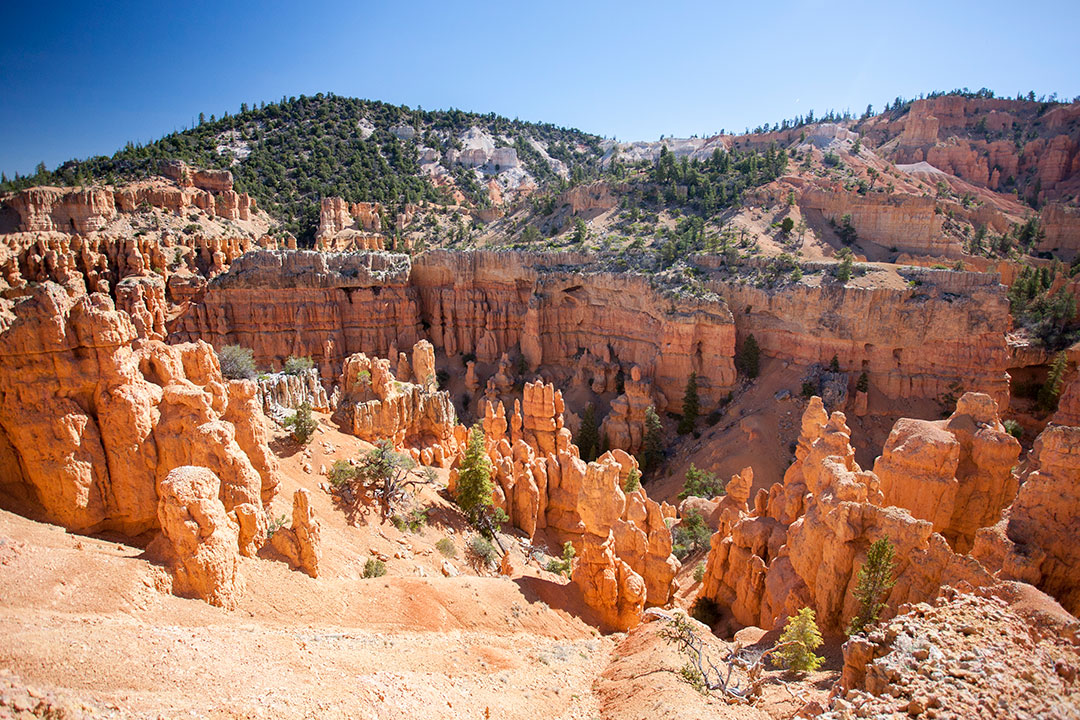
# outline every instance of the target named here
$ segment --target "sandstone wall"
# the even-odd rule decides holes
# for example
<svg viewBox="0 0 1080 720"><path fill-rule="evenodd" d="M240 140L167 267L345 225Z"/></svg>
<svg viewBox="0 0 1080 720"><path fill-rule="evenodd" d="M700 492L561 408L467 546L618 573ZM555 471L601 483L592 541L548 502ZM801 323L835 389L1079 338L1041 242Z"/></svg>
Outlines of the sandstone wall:
<svg viewBox="0 0 1080 720"><path fill-rule="evenodd" d="M945 236L942 230L942 216L935 213L935 198L895 194L870 193L864 196L837 188L828 190L808 188L799 195L799 207L820 211L825 217L839 224L843 215L848 213L860 239L867 240L888 249L894 247L901 251L938 256L959 256L962 248L956 241Z"/></svg>
<svg viewBox="0 0 1080 720"><path fill-rule="evenodd" d="M711 282L708 287L727 298L741 339L753 333L764 354L803 365L829 362L835 354L842 369L856 376L866 370L871 386L890 398L934 398L947 391L952 383L991 395L1002 407L1007 407L1008 387L1006 376L1008 353L1004 335L1009 322L1005 290L992 275L926 270L911 271L919 286L899 288L870 288L824 282L819 288L801 284L769 289L743 284Z"/></svg>

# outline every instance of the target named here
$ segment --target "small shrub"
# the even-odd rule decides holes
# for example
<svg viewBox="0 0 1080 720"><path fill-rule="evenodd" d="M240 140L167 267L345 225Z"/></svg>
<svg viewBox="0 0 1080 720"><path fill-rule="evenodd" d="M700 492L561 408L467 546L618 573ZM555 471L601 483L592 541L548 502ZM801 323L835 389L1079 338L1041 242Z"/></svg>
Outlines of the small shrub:
<svg viewBox="0 0 1080 720"><path fill-rule="evenodd" d="M562 559L553 559L548 562L545 569L552 573L569 576L572 570L573 560L576 554L576 552L571 542L564 542Z"/></svg>
<svg viewBox="0 0 1080 720"><path fill-rule="evenodd" d="M222 375L228 379L249 379L256 376L256 368L252 350L238 345L228 345L221 348L217 353Z"/></svg>
<svg viewBox="0 0 1080 720"><path fill-rule="evenodd" d="M636 468L631 468L624 483L623 490L627 493L634 492L640 488L640 484L641 472Z"/></svg>
<svg viewBox="0 0 1080 720"><path fill-rule="evenodd" d="M276 531L288 523L288 519L285 514L281 514L278 518L270 518L267 530L267 538L272 537Z"/></svg>
<svg viewBox="0 0 1080 720"><path fill-rule="evenodd" d="M366 561L363 572L363 578L372 578L384 576L387 572L385 563L373 557Z"/></svg>
<svg viewBox="0 0 1080 720"><path fill-rule="evenodd" d="M1008 419L1003 421L1003 424L1006 432L1018 440L1023 439L1024 431L1021 425L1016 420Z"/></svg>
<svg viewBox="0 0 1080 720"><path fill-rule="evenodd" d="M312 358L307 356L301 357L293 356L289 356L286 360L284 364L283 372L290 375L298 375L313 368L314 364Z"/></svg>
<svg viewBox="0 0 1080 720"><path fill-rule="evenodd" d="M813 651L823 645L823 638L816 624L814 611L809 607L800 609L797 614L789 618L779 640L779 649L772 659L774 664L794 672L810 672L818 669L824 661L823 657L815 655Z"/></svg>
<svg viewBox="0 0 1080 720"><path fill-rule="evenodd" d="M497 553L493 544L481 535L473 535L468 541L466 545L466 558L470 566L478 573L484 572L496 563Z"/></svg>
<svg viewBox="0 0 1080 720"><path fill-rule="evenodd" d="M457 558L457 553L456 546L450 538L444 537L437 542L436 545L437 550L445 557L450 558Z"/></svg>
<svg viewBox="0 0 1080 720"><path fill-rule="evenodd" d="M706 569L706 565L704 561L700 561L695 567L693 573L693 577L694 581L700 583L704 578Z"/></svg>
<svg viewBox="0 0 1080 720"><path fill-rule="evenodd" d="M712 532L699 511L692 510L682 519L672 532L673 552L678 559L682 560L690 555L703 549L708 545Z"/></svg>
<svg viewBox="0 0 1080 720"><path fill-rule="evenodd" d="M313 436L318 426L317 422L313 417L310 403L304 401L293 415L285 420L285 427L291 429L293 439L298 443L302 445L307 444Z"/></svg>
<svg viewBox="0 0 1080 720"><path fill-rule="evenodd" d="M813 382L809 381L803 381L801 389L801 396L805 398L810 398L817 394L817 387Z"/></svg>

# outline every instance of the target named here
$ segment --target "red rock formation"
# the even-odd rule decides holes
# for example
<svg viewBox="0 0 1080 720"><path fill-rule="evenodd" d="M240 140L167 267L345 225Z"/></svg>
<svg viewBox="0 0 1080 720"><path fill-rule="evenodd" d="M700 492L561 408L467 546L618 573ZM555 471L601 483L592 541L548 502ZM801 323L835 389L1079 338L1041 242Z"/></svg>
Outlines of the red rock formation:
<svg viewBox="0 0 1080 720"><path fill-rule="evenodd" d="M321 555L321 533L319 524L310 505L310 494L307 489L301 488L295 491L293 498L292 523L290 527L279 527L271 537L271 545L288 560L291 566L302 570L313 578L318 578Z"/></svg>
<svg viewBox="0 0 1080 720"><path fill-rule="evenodd" d="M996 523L1003 509L1012 502L1018 484L1011 471L1021 451L1019 442L1005 431L999 419L997 404L987 395L966 392L958 401L956 409L949 419L940 421L902 419L897 422L874 469L881 482L885 503L907 509L917 518L929 520L935 532L943 534L955 551L965 553L971 550L977 530Z"/></svg>
<svg viewBox="0 0 1080 720"><path fill-rule="evenodd" d="M599 181L583 185L578 185L562 193L559 197L556 206L562 206L569 205L573 215L591 211L604 211L612 209L619 203L608 182Z"/></svg>
<svg viewBox="0 0 1080 720"><path fill-rule="evenodd" d="M526 383L521 404L517 404L509 422L503 404L487 405L483 425L495 483L494 503L506 512L512 523L530 535L545 529L558 544L569 540L576 547L578 563L573 575L588 602L611 628L625 629L636 623L643 605L666 605L673 592L673 580L679 566L672 554L671 537L660 506L649 498L643 488L627 493L622 489L638 462L631 456L619 450L606 453L595 462L584 463L563 422L563 399L551 384ZM451 471L451 491L456 479L456 471Z"/></svg>
<svg viewBox="0 0 1080 720"><path fill-rule="evenodd" d="M1080 615L1080 545L1076 540L1080 533L1080 427L1050 425L1036 440L1029 459L1029 472L1021 485L1015 501L996 526L979 530L972 554L1002 579L1028 582L1054 597L1071 613Z"/></svg>
<svg viewBox="0 0 1080 720"><path fill-rule="evenodd" d="M230 609L235 608L244 589L244 582L239 570L237 525L227 513L219 498L219 479L205 467L180 466L170 471L161 482L157 516L165 541L157 543L163 550L174 577L173 588L178 595L202 598L211 604Z"/></svg>
<svg viewBox="0 0 1080 720"><path fill-rule="evenodd" d="M393 374L389 360L374 358L359 353L346 358L339 383L342 393L334 417L345 431L372 442L384 439L390 440L398 447L409 447L425 465L447 465L457 452L456 414L448 393L436 390L432 374L430 383L418 384L398 381ZM413 349L423 371L433 360L430 344L422 341Z"/></svg>
<svg viewBox="0 0 1080 720"><path fill-rule="evenodd" d="M612 400L608 415L604 419L600 431L602 437L606 438L609 447L620 448L635 454L641 450L644 437L646 410L656 404L652 396L650 383L642 378L642 374L639 367L635 365L631 368L630 377L625 379L624 384L625 393Z"/></svg>
<svg viewBox="0 0 1080 720"><path fill-rule="evenodd" d="M756 496L753 512L740 518L726 535L719 532L713 535L705 576L699 594L729 609L736 623L771 628L804 606L813 607L823 630L840 630L854 614L857 606L852 591L869 545L881 538L889 538L896 551L895 585L888 598L888 608L932 596L942 584L963 580L975 585L990 583L990 576L972 559L954 554L942 536L934 533L930 522L914 519L906 510L883 506L877 477L856 465L843 413L835 412L826 420L820 398L813 398L804 416L802 432L796 451L796 462L788 469L783 482Z"/></svg>
<svg viewBox="0 0 1080 720"><path fill-rule="evenodd" d="M229 395L211 347L204 343L168 346L156 341L143 341L135 348L136 331L127 313L116 311L110 299L103 294L81 295L74 299L53 283L37 286L14 306L14 320L0 335L0 436L0 464L5 492L15 503L76 532L112 530L133 536L157 527L158 483L175 467L192 464L207 467L221 479L221 499L228 511L245 502L261 508L264 481L238 442L236 426L226 420ZM233 416L244 430L239 437L253 453L257 442L246 424L254 421L236 409Z"/></svg>

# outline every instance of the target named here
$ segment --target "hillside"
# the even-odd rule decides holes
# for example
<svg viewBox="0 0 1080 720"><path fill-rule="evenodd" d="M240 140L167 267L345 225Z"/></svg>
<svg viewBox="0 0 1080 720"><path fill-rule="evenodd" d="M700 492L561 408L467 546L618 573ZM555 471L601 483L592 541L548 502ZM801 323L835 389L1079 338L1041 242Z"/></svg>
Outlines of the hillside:
<svg viewBox="0 0 1080 720"><path fill-rule="evenodd" d="M318 225L320 198L338 195L352 202L364 201L395 205L425 201L452 203L455 199L476 204L487 202L482 180L494 180L504 188L544 186L594 173L600 158L599 138L579 131L456 110L431 111L322 94L292 98L254 108L243 105L240 113L201 121L196 127L168 135L148 145L129 144L111 156L69 161L55 169L5 183L0 190L13 190L36 185L83 185L103 181L110 184L155 175L162 159L179 159L203 168L231 170L237 192L247 192L303 244L310 244Z"/></svg>

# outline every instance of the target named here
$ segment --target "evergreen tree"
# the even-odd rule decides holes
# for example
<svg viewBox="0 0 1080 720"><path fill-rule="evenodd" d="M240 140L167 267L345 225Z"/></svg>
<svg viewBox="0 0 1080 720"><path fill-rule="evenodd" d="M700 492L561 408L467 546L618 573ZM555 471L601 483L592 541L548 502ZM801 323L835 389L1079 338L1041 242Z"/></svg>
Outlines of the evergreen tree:
<svg viewBox="0 0 1080 720"><path fill-rule="evenodd" d="M780 648L772 659L774 664L795 672L811 672L817 670L824 661L823 657L815 655L813 651L823 644L823 638L816 624L814 610L808 607L800 609L797 614L789 618L779 639Z"/></svg>
<svg viewBox="0 0 1080 720"><path fill-rule="evenodd" d="M653 406L646 409L645 424L645 431L643 441L643 470L648 471L654 470L663 460L664 454L662 442L662 427L660 419Z"/></svg>
<svg viewBox="0 0 1080 720"><path fill-rule="evenodd" d="M310 440L317 428L317 422L312 415L312 408L309 402L304 401L297 409L293 416L286 419L284 425L292 430L293 439L300 444L307 444Z"/></svg>
<svg viewBox="0 0 1080 720"><path fill-rule="evenodd" d="M884 604L884 598L895 582L892 576L894 567L894 548L889 539L883 538L874 542L868 550L866 562L858 573L856 586L853 592L859 604L859 609L847 627L847 634L851 635L861 632L868 626L876 622L879 613Z"/></svg>
<svg viewBox="0 0 1080 720"><path fill-rule="evenodd" d="M1044 410L1049 411L1056 409L1064 383L1064 377L1067 366L1067 359L1064 351L1060 351L1055 357L1048 374L1047 379L1038 394L1038 403Z"/></svg>
<svg viewBox="0 0 1080 720"><path fill-rule="evenodd" d="M594 460L598 456L600 441L598 424L597 424L595 407L593 403L589 403L584 411L576 442L579 449L581 458L587 462Z"/></svg>
<svg viewBox="0 0 1080 720"><path fill-rule="evenodd" d="M838 357L835 353L830 362L829 368L830 372L835 373L840 373L840 368L838 360Z"/></svg>
<svg viewBox="0 0 1080 720"><path fill-rule="evenodd" d="M491 464L485 449L483 427L478 423L471 428L465 455L460 466L457 487L457 502L475 525L480 518L493 504L492 496L494 488L491 478Z"/></svg>
<svg viewBox="0 0 1080 720"><path fill-rule="evenodd" d="M682 407L682 415L678 428L679 434L686 434L693 431L697 420L700 408L697 390L696 372L691 372L685 389Z"/></svg>
<svg viewBox="0 0 1080 720"><path fill-rule="evenodd" d="M853 253L847 248L843 248L836 254L840 261L836 267L835 273L838 280L845 283L851 278L853 271Z"/></svg>
<svg viewBox="0 0 1080 720"><path fill-rule="evenodd" d="M738 370L748 377L752 379L757 377L759 373L760 353L760 349L754 335L750 333L745 340L736 358L736 366Z"/></svg>

